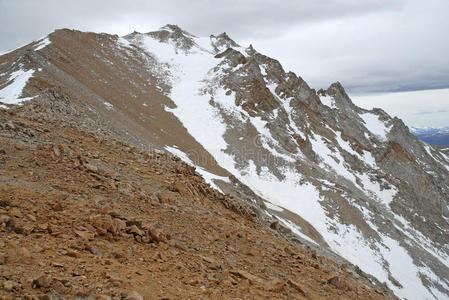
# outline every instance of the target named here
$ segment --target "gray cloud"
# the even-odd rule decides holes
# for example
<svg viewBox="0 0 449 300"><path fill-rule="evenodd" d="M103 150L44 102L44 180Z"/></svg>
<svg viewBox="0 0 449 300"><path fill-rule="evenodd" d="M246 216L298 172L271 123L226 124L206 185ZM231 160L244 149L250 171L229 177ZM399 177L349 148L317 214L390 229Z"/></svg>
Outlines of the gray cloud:
<svg viewBox="0 0 449 300"><path fill-rule="evenodd" d="M396 0L334 0L292 1L259 0L225 1L200 0L194 1L142 1L98 1L16 0L12 1L0 0L0 52L20 46L40 37L57 28L67 27L82 30L115 33L122 35L136 30L142 32L154 30L167 23L177 24L194 34L203 36L224 31L243 45L251 43L261 52L280 60L286 68L300 75L315 88L325 87L334 81L340 80L346 88L354 93L413 90L449 87L449 22L447 16L449 1L443 0L416 1Z"/></svg>
<svg viewBox="0 0 449 300"><path fill-rule="evenodd" d="M432 115L438 113L444 113L449 112L449 110L445 109L438 109L440 110L425 111L421 111L413 113L413 115Z"/></svg>

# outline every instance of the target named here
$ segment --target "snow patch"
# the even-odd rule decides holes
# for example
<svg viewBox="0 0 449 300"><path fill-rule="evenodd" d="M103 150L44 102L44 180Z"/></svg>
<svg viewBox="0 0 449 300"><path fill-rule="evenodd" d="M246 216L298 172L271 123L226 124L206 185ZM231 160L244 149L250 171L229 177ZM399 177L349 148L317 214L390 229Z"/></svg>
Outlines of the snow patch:
<svg viewBox="0 0 449 300"><path fill-rule="evenodd" d="M282 224L288 228L295 234L313 244L318 245L320 245L319 244L309 237L301 232L297 225L288 220L282 219L284 218L277 217Z"/></svg>
<svg viewBox="0 0 449 300"><path fill-rule="evenodd" d="M37 47L33 50L37 51L41 50L50 44L51 42L48 37L47 37L43 39L34 47Z"/></svg>
<svg viewBox="0 0 449 300"><path fill-rule="evenodd" d="M28 81L32 76L35 70L30 70L26 71L22 70L19 70L12 73L9 78L10 83L7 86L0 90L0 102L7 104L19 104L25 101L33 99L35 97L21 97L22 92Z"/></svg>
<svg viewBox="0 0 449 300"><path fill-rule="evenodd" d="M324 168L333 170L337 174L343 177L356 184L356 179L355 175L348 170L344 163L344 159L339 152L332 151L321 136L313 135L311 141L313 151L320 157L322 161L319 165Z"/></svg>
<svg viewBox="0 0 449 300"><path fill-rule="evenodd" d="M335 103L335 99L331 96L327 95L323 96L324 95L320 95L319 98L323 105L327 106L332 109L336 109L337 107Z"/></svg>
<svg viewBox="0 0 449 300"><path fill-rule="evenodd" d="M371 181L371 180L367 174L363 173L364 174L358 174L358 178L359 178L363 186L363 188L367 193L370 196L375 200L388 206L390 203L394 198L394 197L397 193L397 188L395 187L390 187L390 189L382 188L381 187L380 183Z"/></svg>
<svg viewBox="0 0 449 300"><path fill-rule="evenodd" d="M214 182L214 180L220 180L226 182L230 182L229 178L227 177L219 176L209 172L200 167L199 167L192 162L185 153L178 149L173 147L167 146L165 146L165 149L171 153L177 156L186 163L190 165L191 166L195 167L195 171L201 175L207 183L217 190L223 193L223 192Z"/></svg>
<svg viewBox="0 0 449 300"><path fill-rule="evenodd" d="M365 114L360 114L360 116L364 122L367 129L382 141L386 141L387 139L387 134L391 128L391 126L387 127L384 122L380 120L378 116L372 113L363 113Z"/></svg>
<svg viewBox="0 0 449 300"><path fill-rule="evenodd" d="M105 105L108 110L113 110L114 108L114 106L110 103L105 101L103 104Z"/></svg>
<svg viewBox="0 0 449 300"><path fill-rule="evenodd" d="M268 209L280 212L282 212L284 209L278 206L274 205L267 201L264 202L264 203Z"/></svg>

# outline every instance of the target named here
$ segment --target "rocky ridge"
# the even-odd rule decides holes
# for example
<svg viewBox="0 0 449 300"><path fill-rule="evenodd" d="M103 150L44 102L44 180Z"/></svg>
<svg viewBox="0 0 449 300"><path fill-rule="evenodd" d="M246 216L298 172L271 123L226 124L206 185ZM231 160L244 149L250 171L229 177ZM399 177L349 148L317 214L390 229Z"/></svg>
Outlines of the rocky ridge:
<svg viewBox="0 0 449 300"><path fill-rule="evenodd" d="M355 107L339 82L325 90L315 91L300 77L291 72L285 72L279 62L258 52L251 46L242 48L225 34L205 38L197 37L172 24L144 35L136 32L124 37L63 30L51 34L43 47L44 39L0 58L3 78L11 78L19 69L35 71L22 96L36 97L31 101L51 108L54 113L68 115L91 128L111 133L141 147L168 151L197 167L197 171L215 188L257 207L257 214L266 219L275 218L298 235L298 239L323 252L332 251L384 282L401 297L440 298L448 294L448 240L448 157L445 152L419 141L399 119L391 117L378 108L370 111ZM370 258L360 260L360 251Z"/></svg>
<svg viewBox="0 0 449 300"><path fill-rule="evenodd" d="M68 118L55 115L50 109L37 105L28 105L8 110L0 109L0 268L2 276L0 282L0 296L4 299L208 299L345 299L352 298L375 299L390 299L395 297L383 286L375 286L363 275L318 254L308 246L299 244L294 245L281 236L289 231L279 223L272 223L271 228L262 226L252 207L212 189L193 168L174 156L156 152L149 153L107 134L94 132Z"/></svg>

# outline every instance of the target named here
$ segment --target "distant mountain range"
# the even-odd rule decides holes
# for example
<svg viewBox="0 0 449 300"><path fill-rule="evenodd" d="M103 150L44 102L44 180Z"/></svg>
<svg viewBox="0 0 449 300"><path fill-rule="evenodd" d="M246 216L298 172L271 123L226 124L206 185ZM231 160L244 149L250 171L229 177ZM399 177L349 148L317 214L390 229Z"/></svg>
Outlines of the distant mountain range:
<svg viewBox="0 0 449 300"><path fill-rule="evenodd" d="M449 126L440 128L425 127L421 128L411 127L410 129L413 134L417 136L421 140L434 145L447 146L449 146Z"/></svg>

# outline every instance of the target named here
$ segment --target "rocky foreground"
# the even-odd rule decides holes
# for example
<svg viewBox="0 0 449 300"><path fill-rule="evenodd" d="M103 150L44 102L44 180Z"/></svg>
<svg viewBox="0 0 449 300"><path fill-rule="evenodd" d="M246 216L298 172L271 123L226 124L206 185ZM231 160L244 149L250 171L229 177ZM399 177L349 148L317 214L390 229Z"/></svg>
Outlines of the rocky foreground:
<svg viewBox="0 0 449 300"><path fill-rule="evenodd" d="M53 299L70 298L117 299L303 299L389 299L395 296L380 286L375 287L362 275L319 255L305 245L289 243L282 235L287 229L274 222L270 228L262 227L253 208L218 192L205 183L195 170L175 157L160 153L148 153L104 134L98 134L41 112L39 106L28 105L0 111L0 292L2 299Z"/></svg>

